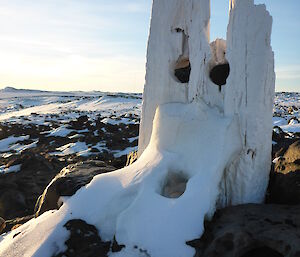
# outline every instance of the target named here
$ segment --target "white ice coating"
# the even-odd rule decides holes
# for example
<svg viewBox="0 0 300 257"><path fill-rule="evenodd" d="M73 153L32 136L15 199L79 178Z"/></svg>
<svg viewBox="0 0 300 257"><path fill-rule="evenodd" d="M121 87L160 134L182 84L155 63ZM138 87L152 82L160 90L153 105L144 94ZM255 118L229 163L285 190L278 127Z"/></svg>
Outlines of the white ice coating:
<svg viewBox="0 0 300 257"><path fill-rule="evenodd" d="M229 21L227 33L227 41L219 39L209 44L209 0L178 1L159 0L154 1L152 15L147 57L147 66L146 81L144 91L143 106L139 140L139 154L141 154L147 146L150 139L154 114L157 107L161 104L176 102L188 103L202 100L209 106L218 108L225 117L237 115L243 144L243 148L238 158L227 167L224 167L224 176L222 180L219 203L222 206L233 204L263 201L268 180L271 160L272 111L275 85L274 60L273 54L270 44L272 18L266 10L265 5L254 5L254 0L230 0ZM189 83L181 84L174 76L174 63L184 51L189 53L191 71ZM220 89L209 78L209 72L214 65L225 63L226 59L230 64L230 72L226 85ZM187 41L184 45L189 47L188 51L183 48L183 38Z"/></svg>
<svg viewBox="0 0 300 257"><path fill-rule="evenodd" d="M209 70L215 66L217 65L226 63L227 61L225 57L226 49L226 41L222 39L217 39L210 44L211 52L211 58L208 65L208 70Z"/></svg>
<svg viewBox="0 0 300 257"><path fill-rule="evenodd" d="M98 175L85 187L80 189L74 196L67 200L58 211L48 212L18 228L0 239L0 256L24 256L49 257L63 250L68 233L63 226L69 219L82 219L98 228L103 240L113 240L114 235L119 244L127 245L118 253L109 253L114 257L135 257L140 256L163 257L192 257L196 251L185 242L201 237L204 228L203 223L205 218L210 218L218 206L247 202L261 202L264 197L270 165L271 147L272 106L274 89L274 75L273 54L270 46L271 18L263 5L255 6L252 0L238 0L230 2L230 16L228 28L226 58L230 65L230 74L225 85L220 89L209 80L210 63L223 63L222 51L225 47L225 41L216 41L216 54L212 54L209 42L209 0L154 0L147 58L147 71L139 142L140 157L134 164L116 171ZM191 69L189 83L179 83L173 73L178 60L189 58Z"/></svg>

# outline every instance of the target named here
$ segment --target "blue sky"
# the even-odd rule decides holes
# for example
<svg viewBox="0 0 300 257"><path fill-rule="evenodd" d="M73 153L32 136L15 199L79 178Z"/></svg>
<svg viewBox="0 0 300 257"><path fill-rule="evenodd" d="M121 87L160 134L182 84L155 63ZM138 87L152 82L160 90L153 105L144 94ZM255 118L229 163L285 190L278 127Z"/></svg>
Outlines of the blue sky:
<svg viewBox="0 0 300 257"><path fill-rule="evenodd" d="M146 0L45 0L41 1L31 0L0 0L0 88L11 86L18 88L24 88L54 90L92 90L138 92L143 90L145 71L146 49L152 0ZM275 55L275 61L277 78L276 91L300 91L300 14L300 0L281 1L277 0L255 0L256 3L265 3L274 20L273 27L272 44ZM225 36L228 19L228 0L211 0L212 17L211 22L211 39Z"/></svg>

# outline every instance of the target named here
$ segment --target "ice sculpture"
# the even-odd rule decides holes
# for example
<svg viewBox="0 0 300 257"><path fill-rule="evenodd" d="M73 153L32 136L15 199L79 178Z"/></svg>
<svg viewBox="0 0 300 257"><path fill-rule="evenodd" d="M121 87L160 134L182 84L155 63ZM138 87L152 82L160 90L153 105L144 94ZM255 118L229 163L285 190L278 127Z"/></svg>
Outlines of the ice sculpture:
<svg viewBox="0 0 300 257"><path fill-rule="evenodd" d="M17 229L18 236L8 235L0 244L0 256L49 256L64 248L63 244L68 234L63 226L69 219L80 218L97 227L103 240L113 240L114 235L119 244L127 246L118 253L111 253L110 256L131 256L174 257L193 256L196 251L185 243L198 237L203 233L203 220L212 216L217 206L249 202L259 202L263 200L268 180L271 154L272 110L274 87L274 74L273 55L270 45L270 37L272 20L264 5L255 6L253 0L231 0L227 39L209 43L209 21L210 13L209 0L154 0L147 57L147 68L139 146L139 159L131 165L116 171L96 176L88 186L80 190L57 211L53 213L49 212Z"/></svg>
<svg viewBox="0 0 300 257"><path fill-rule="evenodd" d="M226 117L237 116L242 143L242 149L238 157L231 163L226 166L222 181L222 191L219 198L219 205L223 205L263 201L268 180L271 158L272 111L275 80L273 54L270 43L272 20L264 5L254 5L254 0L230 0L229 22L227 33L227 41L219 39L209 44L210 0L177 1L159 0L153 2L153 7L147 57L147 68L139 142L139 155L143 152L150 140L156 107L163 104L175 102L187 103L203 101L211 108L216 108ZM190 68L185 70L190 79L184 83L176 76L178 61L184 59Z"/></svg>

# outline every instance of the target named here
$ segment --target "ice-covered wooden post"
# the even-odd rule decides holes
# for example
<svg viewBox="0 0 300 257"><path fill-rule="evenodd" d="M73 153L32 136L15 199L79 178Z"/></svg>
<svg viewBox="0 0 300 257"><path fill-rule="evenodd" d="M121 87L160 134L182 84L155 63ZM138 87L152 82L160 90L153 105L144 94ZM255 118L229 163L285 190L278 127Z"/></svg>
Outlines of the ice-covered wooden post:
<svg viewBox="0 0 300 257"><path fill-rule="evenodd" d="M230 14L227 35L227 41L219 39L210 43L209 32L210 0L154 0L147 58L147 70L139 144L139 158L133 164L116 171L96 176L88 186L77 191L58 211L46 213L25 226L25 230L21 227L17 237L11 233L0 242L0 256L38 256L53 255L48 249L62 248L67 232L63 227L69 219L84 219L90 224L96 225L104 241L115 241L125 246L120 252L111 254L115 257L136 256L169 257L193 257L196 251L185 243L200 237L204 230L204 219L212 216L216 208L232 204L263 201L271 162L272 109L274 88L274 67L273 54L270 46L271 18L263 5L255 6L253 0L238 0L230 2Z"/></svg>
<svg viewBox="0 0 300 257"><path fill-rule="evenodd" d="M230 0L229 22L226 41L220 40L210 43L209 34L210 0L154 0L152 14L147 56L146 75L146 81L144 89L143 104L139 143L139 156L143 152L149 142L152 131L153 120L157 106L162 104L175 102L188 103L202 100L212 108L216 108L225 116L237 116L243 146L238 158L234 160L225 168L223 178L220 186L221 192L218 202L219 206L250 202L262 202L266 191L271 160L272 111L275 79L273 54L270 43L272 20L264 5L254 5L254 0ZM185 65L189 79L182 82L176 75L176 67L181 68ZM222 85L225 78L226 84ZM229 71L229 77L225 76Z"/></svg>

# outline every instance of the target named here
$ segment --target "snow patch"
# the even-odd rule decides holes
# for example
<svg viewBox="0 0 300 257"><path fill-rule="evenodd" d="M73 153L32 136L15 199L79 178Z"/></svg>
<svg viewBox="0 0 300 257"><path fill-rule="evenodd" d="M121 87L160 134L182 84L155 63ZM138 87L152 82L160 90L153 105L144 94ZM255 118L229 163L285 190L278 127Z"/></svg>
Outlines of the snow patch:
<svg viewBox="0 0 300 257"><path fill-rule="evenodd" d="M0 152L5 152L10 150L11 149L11 145L15 144L16 142L23 141L29 139L29 136L27 135L25 136L21 136L17 137L11 136L7 138L0 140Z"/></svg>
<svg viewBox="0 0 300 257"><path fill-rule="evenodd" d="M21 169L21 164L17 165L15 165L7 167L6 165L0 166L0 174L5 174L19 172Z"/></svg>
<svg viewBox="0 0 300 257"><path fill-rule="evenodd" d="M79 156L86 156L90 155L90 151L88 147L85 142L78 142L74 143L70 143L55 149L59 152L53 152L49 154L54 155L62 156L69 155L76 153Z"/></svg>

